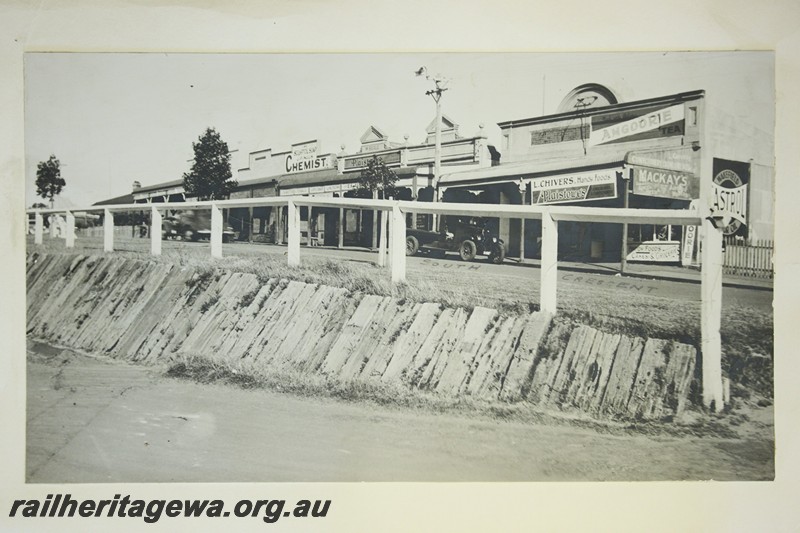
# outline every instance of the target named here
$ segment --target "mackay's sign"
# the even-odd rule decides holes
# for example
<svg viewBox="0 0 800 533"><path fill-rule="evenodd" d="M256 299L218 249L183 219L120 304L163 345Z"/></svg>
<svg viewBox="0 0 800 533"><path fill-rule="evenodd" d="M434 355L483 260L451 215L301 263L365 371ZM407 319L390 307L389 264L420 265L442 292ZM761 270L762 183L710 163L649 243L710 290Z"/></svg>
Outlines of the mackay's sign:
<svg viewBox="0 0 800 533"><path fill-rule="evenodd" d="M646 167L637 166L633 168L633 193L638 195L685 200L691 200L699 197L700 181L698 177L690 173Z"/></svg>
<svg viewBox="0 0 800 533"><path fill-rule="evenodd" d="M538 178L530 180L532 195L532 204L549 204L586 201L613 198L617 196L616 186L617 182L617 173L623 169L606 169L592 172L587 172Z"/></svg>
<svg viewBox="0 0 800 533"><path fill-rule="evenodd" d="M711 210L713 215L730 217L731 221L724 231L724 235L742 235L746 231L748 198L747 193L749 178L749 164L745 163L714 158L713 163L713 178L711 199Z"/></svg>
<svg viewBox="0 0 800 533"><path fill-rule="evenodd" d="M607 143L661 128L669 124L680 121L684 119L684 110L683 105L678 105L654 111L645 115L631 119L597 130L592 130L589 141L589 145L595 145Z"/></svg>

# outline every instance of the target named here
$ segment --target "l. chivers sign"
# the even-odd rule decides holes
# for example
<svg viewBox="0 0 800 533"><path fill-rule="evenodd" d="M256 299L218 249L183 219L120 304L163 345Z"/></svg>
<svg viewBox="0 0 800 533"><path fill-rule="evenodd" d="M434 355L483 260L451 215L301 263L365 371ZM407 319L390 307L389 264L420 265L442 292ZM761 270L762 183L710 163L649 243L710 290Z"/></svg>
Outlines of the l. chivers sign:
<svg viewBox="0 0 800 533"><path fill-rule="evenodd" d="M595 145L607 143L623 139L632 136L665 127L667 125L684 119L684 109L682 105L677 105L662 109L604 128L592 131L589 140L589 145Z"/></svg>
<svg viewBox="0 0 800 533"><path fill-rule="evenodd" d="M616 197L617 169L605 170L539 178L530 180L532 195L532 204L547 204L582 201L596 200Z"/></svg>

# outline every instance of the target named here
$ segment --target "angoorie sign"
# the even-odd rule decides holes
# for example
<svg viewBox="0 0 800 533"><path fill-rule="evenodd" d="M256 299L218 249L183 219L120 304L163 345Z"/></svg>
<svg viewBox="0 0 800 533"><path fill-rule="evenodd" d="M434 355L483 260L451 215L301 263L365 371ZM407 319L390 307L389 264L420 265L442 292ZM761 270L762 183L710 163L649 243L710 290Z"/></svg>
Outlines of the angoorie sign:
<svg viewBox="0 0 800 533"><path fill-rule="evenodd" d="M622 169L606 169L603 170L540 178L530 180L532 195L532 204L537 205L606 199L616 197L617 171L621 173Z"/></svg>
<svg viewBox="0 0 800 533"><path fill-rule="evenodd" d="M589 144L591 146L615 141L627 137L654 130L664 126L684 119L684 110L683 105L677 105L662 109L652 112L643 116L634 118L602 129L592 131L590 135Z"/></svg>

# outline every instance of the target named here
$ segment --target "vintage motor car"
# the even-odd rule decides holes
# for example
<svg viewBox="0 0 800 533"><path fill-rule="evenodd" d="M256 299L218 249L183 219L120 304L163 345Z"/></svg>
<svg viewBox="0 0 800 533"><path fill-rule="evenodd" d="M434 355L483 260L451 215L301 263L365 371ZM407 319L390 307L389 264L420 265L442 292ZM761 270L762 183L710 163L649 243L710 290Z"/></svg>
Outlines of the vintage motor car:
<svg viewBox="0 0 800 533"><path fill-rule="evenodd" d="M496 264L501 264L505 258L506 250L504 242L487 227L487 223L484 219L467 217L447 217L444 227L441 232L407 228L406 247L406 256L416 255L419 251L436 252L443 254L449 251L458 253L463 261L473 261L478 254L488 256L489 260Z"/></svg>
<svg viewBox="0 0 800 533"><path fill-rule="evenodd" d="M162 223L162 238L179 239L189 241L209 240L211 235L211 215L210 211L202 210L191 210L181 211L169 216L163 218ZM223 226L222 242L229 242L235 239L237 235L234 229L230 225Z"/></svg>

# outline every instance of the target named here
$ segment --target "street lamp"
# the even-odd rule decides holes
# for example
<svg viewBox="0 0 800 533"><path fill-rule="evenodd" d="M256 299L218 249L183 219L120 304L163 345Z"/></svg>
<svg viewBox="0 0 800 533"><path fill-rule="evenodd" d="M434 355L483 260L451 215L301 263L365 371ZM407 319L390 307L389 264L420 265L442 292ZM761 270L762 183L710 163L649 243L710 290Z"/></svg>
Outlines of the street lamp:
<svg viewBox="0 0 800 533"><path fill-rule="evenodd" d="M431 96L435 102L436 106L435 139L434 168L434 173L433 182L434 192L433 201L437 203L439 194L438 183L441 174L441 123L442 119L441 104L441 98L444 91L449 90L444 86L447 81L444 77L438 74L432 76L427 73L427 68L423 66L415 72L416 76L420 76L424 75L426 79L434 83L434 88L425 92L425 94ZM437 227L436 220L436 215L434 215L434 227Z"/></svg>

